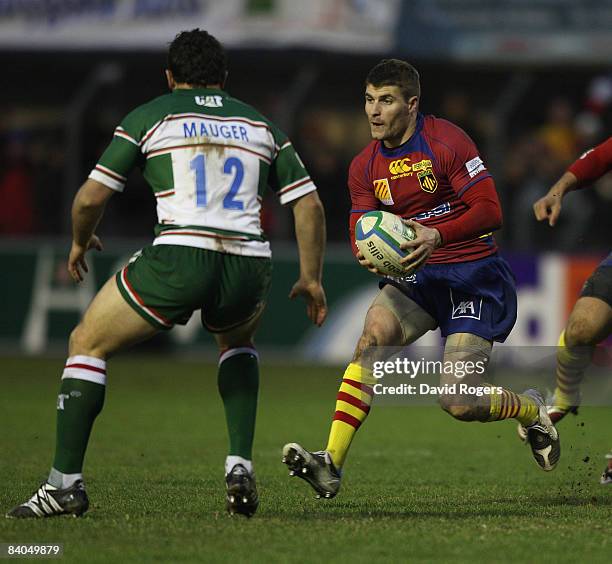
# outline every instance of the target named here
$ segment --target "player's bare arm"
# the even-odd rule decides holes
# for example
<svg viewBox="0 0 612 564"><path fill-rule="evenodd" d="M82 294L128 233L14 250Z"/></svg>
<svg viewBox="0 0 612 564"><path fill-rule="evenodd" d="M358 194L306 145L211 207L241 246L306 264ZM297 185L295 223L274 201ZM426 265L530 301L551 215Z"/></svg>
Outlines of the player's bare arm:
<svg viewBox="0 0 612 564"><path fill-rule="evenodd" d="M441 246L442 242L441 236L438 230L434 228L430 228L412 220L405 220L404 223L414 229L416 233L416 238L410 241L403 242L399 247L403 250L413 249L411 253L402 259L399 261L407 266L407 274L412 274L427 262L434 250Z"/></svg>
<svg viewBox="0 0 612 564"><path fill-rule="evenodd" d="M86 252L91 249L102 250L102 243L94 232L102 216L107 203L114 191L96 180L88 179L79 190L75 197L72 208L73 239L68 261L68 270L74 281L78 283L83 281L85 275L88 271L88 266L85 257Z"/></svg>
<svg viewBox="0 0 612 564"><path fill-rule="evenodd" d="M317 193L311 192L291 203L294 216L296 237L298 246L300 263L300 277L291 290L289 297L292 299L298 296L303 296L307 304L307 314L310 320L317 326L321 326L327 315L326 297L322 284L322 271L326 237L325 217L323 207Z"/></svg>
<svg viewBox="0 0 612 564"><path fill-rule="evenodd" d="M542 221L547 219L551 227L555 225L561 212L562 204L562 200L565 194L577 188L577 177L571 172L567 171L563 175L551 188L545 196L537 200L533 206L535 216L538 221Z"/></svg>
<svg viewBox="0 0 612 564"><path fill-rule="evenodd" d="M535 202L534 207L535 216L538 221L548 219L549 225L554 227L561 211L561 201L566 193L577 189L596 180L612 169L612 136L594 148L587 151L571 165L561 178L554 184L546 195Z"/></svg>

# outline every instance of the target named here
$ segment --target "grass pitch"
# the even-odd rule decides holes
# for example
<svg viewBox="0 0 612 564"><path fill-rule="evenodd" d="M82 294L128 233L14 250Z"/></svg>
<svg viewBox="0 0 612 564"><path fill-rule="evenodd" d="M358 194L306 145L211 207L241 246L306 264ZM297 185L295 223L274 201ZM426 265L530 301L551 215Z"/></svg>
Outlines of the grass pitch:
<svg viewBox="0 0 612 564"><path fill-rule="evenodd" d="M611 408L586 408L560 425L563 452L561 465L550 474L538 470L527 449L516 438L514 422L483 424L457 422L435 407L376 407L358 437L347 463L343 488L336 500L317 501L304 481L289 478L279 459L283 443L294 440L316 450L324 445L342 369L263 365L255 461L262 505L254 519L230 518L224 512L223 464L226 442L222 405L216 391L216 366L151 357L122 357L111 362L105 409L97 420L86 461L86 481L92 506L84 519L62 518L32 521L0 520L0 542L63 543L65 562L284 562L513 561L608 562L611 549L612 488L597 484L611 440L610 426ZM44 478L52 461L55 427L55 401L62 361L0 359L0 512L26 499Z"/></svg>

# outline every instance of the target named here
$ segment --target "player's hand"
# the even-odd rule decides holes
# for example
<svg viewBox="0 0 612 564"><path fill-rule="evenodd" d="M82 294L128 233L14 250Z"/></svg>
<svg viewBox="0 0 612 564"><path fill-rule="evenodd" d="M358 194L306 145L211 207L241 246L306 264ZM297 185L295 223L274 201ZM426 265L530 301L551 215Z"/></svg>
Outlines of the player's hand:
<svg viewBox="0 0 612 564"><path fill-rule="evenodd" d="M289 298L293 299L298 296L303 296L306 301L308 318L317 326L321 326L325 320L328 312L325 292L321 284L317 281L307 281L299 279L292 288L289 294Z"/></svg>
<svg viewBox="0 0 612 564"><path fill-rule="evenodd" d="M357 258L360 265L364 267L369 271L375 274L380 274L378 270L371 262L367 260L361 252L362 251L358 251L356 258Z"/></svg>
<svg viewBox="0 0 612 564"><path fill-rule="evenodd" d="M75 282L79 283L83 281L85 275L88 271L88 266L85 257L87 251L91 249L95 249L99 251L103 250L103 246L100 240L94 233L86 246L79 245L73 241L69 256L67 269L69 273Z"/></svg>
<svg viewBox="0 0 612 564"><path fill-rule="evenodd" d="M533 205L535 216L538 221L540 221L548 219L549 226L553 227L556 223L562 208L561 204L563 196L562 192L554 187L543 197L537 200Z"/></svg>
<svg viewBox="0 0 612 564"><path fill-rule="evenodd" d="M417 237L411 241L401 242L400 249L407 250L413 249L412 252L399 261L406 266L406 272L409 276L424 265L435 249L441 245L441 236L437 229L424 226L412 220L403 220L405 224L414 229Z"/></svg>

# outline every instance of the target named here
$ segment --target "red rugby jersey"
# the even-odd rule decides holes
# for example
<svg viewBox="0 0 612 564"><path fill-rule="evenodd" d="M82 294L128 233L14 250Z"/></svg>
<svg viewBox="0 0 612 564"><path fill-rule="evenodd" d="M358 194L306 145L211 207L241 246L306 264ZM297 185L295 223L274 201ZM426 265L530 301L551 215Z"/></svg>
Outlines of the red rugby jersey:
<svg viewBox="0 0 612 564"><path fill-rule="evenodd" d="M576 177L580 186L591 183L599 178L612 169L612 136L604 142L592 149L586 152L569 167L568 171L573 173Z"/></svg>
<svg viewBox="0 0 612 564"><path fill-rule="evenodd" d="M365 212L373 210L386 210L407 219L413 219L427 226L439 229L444 245L433 252L427 263L463 262L480 259L495 253L498 249L491 232L501 226L501 210L492 179L483 162L474 143L463 130L446 120L419 114L415 131L409 140L397 148L388 149L379 141L373 140L351 163L348 182L352 205L350 221L350 236L355 254L354 228L356 221ZM472 212L462 218L472 208ZM481 201L483 205L475 208ZM465 220L466 226L460 225Z"/></svg>

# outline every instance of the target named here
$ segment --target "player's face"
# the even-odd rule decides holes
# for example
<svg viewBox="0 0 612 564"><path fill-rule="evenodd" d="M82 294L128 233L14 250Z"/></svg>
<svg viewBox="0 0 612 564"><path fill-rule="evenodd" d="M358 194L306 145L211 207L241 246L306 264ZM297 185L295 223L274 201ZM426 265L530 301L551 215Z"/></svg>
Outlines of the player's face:
<svg viewBox="0 0 612 564"><path fill-rule="evenodd" d="M408 140L414 131L418 102L418 98L415 96L406 101L403 96L399 87L394 85L378 87L368 84L365 93L365 110L370 125L372 138L383 142L387 147L396 147Z"/></svg>

